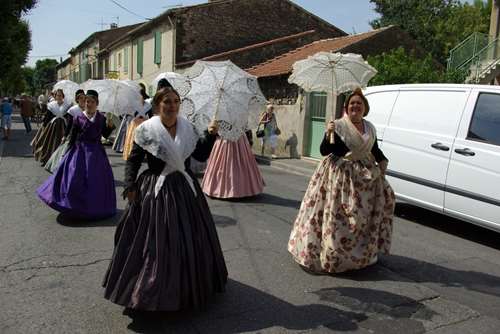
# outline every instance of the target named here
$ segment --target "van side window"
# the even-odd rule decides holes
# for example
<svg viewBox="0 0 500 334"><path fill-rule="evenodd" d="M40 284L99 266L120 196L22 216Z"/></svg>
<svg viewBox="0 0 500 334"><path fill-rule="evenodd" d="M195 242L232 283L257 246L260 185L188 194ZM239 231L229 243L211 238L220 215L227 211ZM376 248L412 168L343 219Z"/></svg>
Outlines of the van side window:
<svg viewBox="0 0 500 334"><path fill-rule="evenodd" d="M489 143L489 144L500 145L500 94L481 93L476 104L468 134L468 139L482 141Z"/></svg>
<svg viewBox="0 0 500 334"><path fill-rule="evenodd" d="M397 91L386 91L380 92L370 93L365 96L369 100L370 110L368 117L369 120L376 125L386 126L388 122L391 115L396 98L399 92Z"/></svg>

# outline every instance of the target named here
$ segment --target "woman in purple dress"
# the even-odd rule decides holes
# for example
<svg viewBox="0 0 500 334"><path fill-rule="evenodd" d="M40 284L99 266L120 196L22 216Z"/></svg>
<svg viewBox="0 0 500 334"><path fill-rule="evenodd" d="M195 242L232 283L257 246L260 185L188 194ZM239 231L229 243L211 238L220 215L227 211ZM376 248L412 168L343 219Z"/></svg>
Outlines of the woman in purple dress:
<svg viewBox="0 0 500 334"><path fill-rule="evenodd" d="M69 138L69 150L64 156L57 169L37 191L39 198L52 208L73 218L90 220L107 218L116 214L116 199L114 177L105 151L100 140L102 135L107 138L114 128L97 109L98 103L98 93L93 90L88 90L86 95L85 110L82 114L75 117Z"/></svg>

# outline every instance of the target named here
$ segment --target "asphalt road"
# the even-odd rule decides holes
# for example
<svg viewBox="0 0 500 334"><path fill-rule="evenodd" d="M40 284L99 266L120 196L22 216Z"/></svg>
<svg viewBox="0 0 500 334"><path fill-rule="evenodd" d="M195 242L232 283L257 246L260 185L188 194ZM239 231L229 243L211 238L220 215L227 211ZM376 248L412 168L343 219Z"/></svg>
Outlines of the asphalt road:
<svg viewBox="0 0 500 334"><path fill-rule="evenodd" d="M38 200L34 190L49 176L32 157L29 142L33 135L26 135L16 115L12 140L0 143L1 158L0 163L0 333L233 333L248 332L271 333L295 332L320 333L428 333L439 334L475 333L500 333L500 234L404 204L398 204L394 223L393 254L382 258L377 265L357 272L335 276L312 276L301 270L285 251L290 230L308 182L308 177L283 171L270 166L260 166L267 184L264 194L252 200L238 201L209 201L217 226L230 276L226 293L221 295L203 312L167 314L145 321L134 321L122 313L124 309L104 299L101 282L111 256L115 226L121 214L109 220L89 223L66 221ZM109 151L117 186L117 193L121 192L124 164L120 157ZM118 205L121 212L126 204L120 199Z"/></svg>

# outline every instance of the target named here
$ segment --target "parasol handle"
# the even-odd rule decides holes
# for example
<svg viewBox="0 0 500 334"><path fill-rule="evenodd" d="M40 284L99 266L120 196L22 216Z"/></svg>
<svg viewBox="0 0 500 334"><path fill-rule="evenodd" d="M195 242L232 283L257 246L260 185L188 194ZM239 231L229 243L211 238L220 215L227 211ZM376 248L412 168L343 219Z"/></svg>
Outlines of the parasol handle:
<svg viewBox="0 0 500 334"><path fill-rule="evenodd" d="M329 143L332 144L334 144L335 143L334 138L334 132L335 130L331 131L329 131L328 134ZM334 121L333 119L330 121Z"/></svg>

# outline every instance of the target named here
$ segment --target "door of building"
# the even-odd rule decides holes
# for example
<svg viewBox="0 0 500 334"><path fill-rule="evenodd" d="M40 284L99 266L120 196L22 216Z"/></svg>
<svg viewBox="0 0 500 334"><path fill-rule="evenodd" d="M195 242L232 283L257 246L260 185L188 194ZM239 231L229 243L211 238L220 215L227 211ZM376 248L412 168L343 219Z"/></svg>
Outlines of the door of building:
<svg viewBox="0 0 500 334"><path fill-rule="evenodd" d="M313 158L321 158L320 149L320 145L323 139L325 131L326 108L327 106L327 94L320 92L311 92L308 97L309 132L307 155Z"/></svg>

